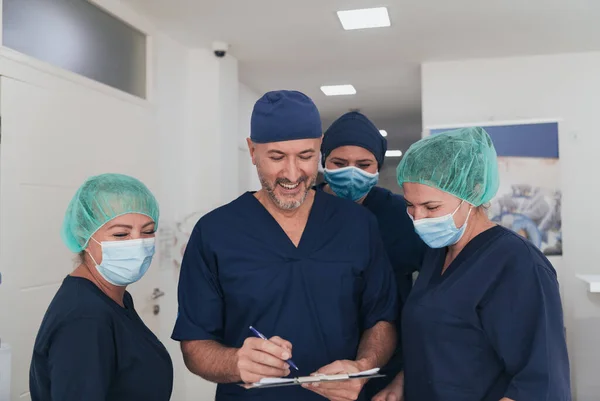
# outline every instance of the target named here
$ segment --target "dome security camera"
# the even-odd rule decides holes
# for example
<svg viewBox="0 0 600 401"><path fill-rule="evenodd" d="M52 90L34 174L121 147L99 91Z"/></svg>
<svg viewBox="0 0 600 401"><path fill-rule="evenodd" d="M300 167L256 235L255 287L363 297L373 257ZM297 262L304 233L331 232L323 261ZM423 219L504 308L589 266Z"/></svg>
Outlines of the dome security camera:
<svg viewBox="0 0 600 401"><path fill-rule="evenodd" d="M226 43L221 41L216 41L212 43L212 49L214 53L214 54L217 58L221 58L225 57L230 46Z"/></svg>

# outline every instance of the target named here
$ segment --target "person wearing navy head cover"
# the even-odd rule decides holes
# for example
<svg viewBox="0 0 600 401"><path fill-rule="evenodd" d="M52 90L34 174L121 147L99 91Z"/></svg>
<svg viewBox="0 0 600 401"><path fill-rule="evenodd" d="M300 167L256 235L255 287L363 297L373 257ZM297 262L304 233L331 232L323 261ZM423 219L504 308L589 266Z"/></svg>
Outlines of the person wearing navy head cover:
<svg viewBox="0 0 600 401"><path fill-rule="evenodd" d="M194 373L218 384L216 400L306 401L354 399L367 400L360 392L365 380L350 380L313 386L295 386L246 390L239 383L254 383L266 377L302 376L314 373L330 374L358 372L385 365L395 350L396 288L392 270L381 239L375 217L359 205L313 189L317 175L322 133L319 113L313 102L304 94L294 91L268 92L256 102L251 119L251 137L246 141L262 187L258 192L247 192L232 202L202 217L193 230L184 254L178 289L179 311L172 338L180 342L187 367ZM270 339L254 338L250 325ZM291 359L299 369L290 372Z"/></svg>
<svg viewBox="0 0 600 401"><path fill-rule="evenodd" d="M396 278L399 300L403 303L407 298L412 287L412 273L420 268L427 247L416 233L413 224L406 211L407 206L403 197L376 185L378 181L378 173L384 163L387 141L371 121L364 115L358 112L349 112L337 119L325 132L321 148L325 182L316 187L327 192L353 201L363 206L376 216L386 252L391 262ZM402 370L402 359L401 350L399 342L393 357L381 372L387 374L385 379L370 381L365 387L364 391L369 399L385 388ZM396 322L398 334L400 333L401 307Z"/></svg>

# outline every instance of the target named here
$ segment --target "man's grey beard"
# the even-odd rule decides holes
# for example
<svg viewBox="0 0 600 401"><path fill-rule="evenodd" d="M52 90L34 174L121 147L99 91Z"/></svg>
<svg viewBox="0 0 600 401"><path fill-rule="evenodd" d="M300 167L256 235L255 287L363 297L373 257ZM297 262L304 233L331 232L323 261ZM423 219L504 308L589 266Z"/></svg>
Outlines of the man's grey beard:
<svg viewBox="0 0 600 401"><path fill-rule="evenodd" d="M286 179L277 179L272 186L263 176L258 165L257 166L257 171L262 187L267 193L269 197L277 207L283 210L292 210L296 209L302 205L306 199L308 192L314 185L316 181L316 174L314 177L310 178L306 176L301 177L300 180L294 183ZM284 200L276 196L275 192L275 188L279 183L290 184L294 184L298 183L300 185L305 182L310 183L306 187L301 199Z"/></svg>

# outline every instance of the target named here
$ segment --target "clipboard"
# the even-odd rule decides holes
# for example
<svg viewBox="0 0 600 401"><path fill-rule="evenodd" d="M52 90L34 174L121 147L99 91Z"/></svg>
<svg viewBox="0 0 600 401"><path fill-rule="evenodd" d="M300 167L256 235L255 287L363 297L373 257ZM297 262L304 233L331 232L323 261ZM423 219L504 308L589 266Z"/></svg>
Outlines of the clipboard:
<svg viewBox="0 0 600 401"><path fill-rule="evenodd" d="M247 384L243 383L238 385L248 390L263 388L270 388L279 387L300 385L308 383L323 382L328 382L343 381L357 379L367 379L385 377L385 375L379 373L379 367L371 370L356 373L329 375L319 375L289 378L263 378L260 382Z"/></svg>

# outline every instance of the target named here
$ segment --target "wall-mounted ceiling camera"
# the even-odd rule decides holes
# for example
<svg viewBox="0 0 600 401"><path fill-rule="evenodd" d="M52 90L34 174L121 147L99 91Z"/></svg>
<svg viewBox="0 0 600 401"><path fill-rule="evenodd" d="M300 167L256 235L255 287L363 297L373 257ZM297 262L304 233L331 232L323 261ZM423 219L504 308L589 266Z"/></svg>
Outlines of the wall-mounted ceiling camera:
<svg viewBox="0 0 600 401"><path fill-rule="evenodd" d="M226 43L221 41L214 41L212 44L212 48L215 56L219 58L221 58L225 57L230 46Z"/></svg>

